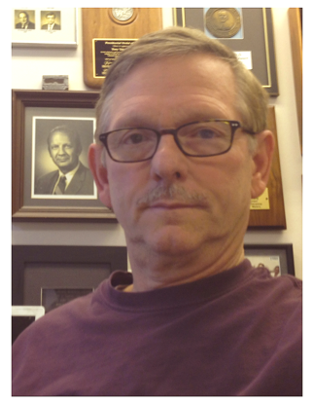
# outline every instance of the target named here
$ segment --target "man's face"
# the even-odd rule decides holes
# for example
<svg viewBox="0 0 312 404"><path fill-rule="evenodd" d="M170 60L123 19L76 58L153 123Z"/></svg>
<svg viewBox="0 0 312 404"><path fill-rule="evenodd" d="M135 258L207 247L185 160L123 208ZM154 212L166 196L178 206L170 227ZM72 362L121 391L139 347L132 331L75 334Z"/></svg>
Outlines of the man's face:
<svg viewBox="0 0 312 404"><path fill-rule="evenodd" d="M53 161L59 168L64 174L72 170L77 166L79 159L79 151L76 143L70 136L65 133L61 132L55 132L52 136L50 141L49 150L50 155Z"/></svg>
<svg viewBox="0 0 312 404"><path fill-rule="evenodd" d="M53 15L49 15L45 18L47 18L47 21L49 25L52 25L55 21L55 16Z"/></svg>
<svg viewBox="0 0 312 404"><path fill-rule="evenodd" d="M120 163L112 161L106 153L106 162L109 190L101 200L108 205L112 205L118 219L124 229L128 245L144 245L155 251L165 254L181 254L188 251L199 252L209 244L224 243L224 248L235 238L242 240L248 223L253 161L248 149L247 136L239 130L236 134L233 146L229 152L220 156L198 158L185 156L176 145L172 135L166 134L162 136L156 153L150 161L131 163ZM212 118L241 120L234 107L236 100L233 74L229 66L212 56L192 55L192 57L173 57L155 61L147 61L135 68L119 83L114 91L110 113L111 118L108 130L129 127L143 126L157 129L176 128L186 123ZM178 191L172 198L164 196L150 202L145 198L155 189L166 189L173 184ZM181 193L189 195L184 198L179 197Z"/></svg>
<svg viewBox="0 0 312 404"><path fill-rule="evenodd" d="M26 24L28 21L27 17L25 13L21 13L19 16L19 19L22 24Z"/></svg>

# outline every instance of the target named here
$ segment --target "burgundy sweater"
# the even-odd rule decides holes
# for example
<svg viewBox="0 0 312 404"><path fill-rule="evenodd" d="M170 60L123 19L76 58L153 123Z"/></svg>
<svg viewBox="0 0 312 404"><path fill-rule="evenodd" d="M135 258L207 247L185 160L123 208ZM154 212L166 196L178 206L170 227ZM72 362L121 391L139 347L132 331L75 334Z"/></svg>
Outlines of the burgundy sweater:
<svg viewBox="0 0 312 404"><path fill-rule="evenodd" d="M116 290L116 285L132 283L131 273L116 272L93 293L64 305L52 311L26 329L15 342L13 350L13 395L23 395L154 396L292 396L302 394L301 373L301 281L289 275L273 278L265 268L253 269L246 259L242 264L230 270L195 282L146 292L128 293Z"/></svg>

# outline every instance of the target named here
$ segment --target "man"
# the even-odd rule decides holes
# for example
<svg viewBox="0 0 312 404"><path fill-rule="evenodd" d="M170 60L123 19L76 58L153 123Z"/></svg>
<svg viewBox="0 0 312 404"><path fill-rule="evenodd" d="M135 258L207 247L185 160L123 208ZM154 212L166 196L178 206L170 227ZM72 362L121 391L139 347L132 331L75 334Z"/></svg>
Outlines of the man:
<svg viewBox="0 0 312 404"><path fill-rule="evenodd" d="M20 22L15 25L15 28L18 29L35 29L35 25L33 22L29 21L29 15L27 12L24 11L20 12L18 16L20 21Z"/></svg>
<svg viewBox="0 0 312 404"><path fill-rule="evenodd" d="M79 137L71 128L64 126L59 126L52 129L47 140L49 153L53 161L58 169L42 176L36 181L35 194L72 195L93 195L93 178L89 169L80 162L79 157L82 151L82 147Z"/></svg>
<svg viewBox="0 0 312 404"><path fill-rule="evenodd" d="M45 15L47 23L42 25L41 28L42 29L48 30L50 31L59 30L61 29L60 25L55 22L56 18L56 17L55 13L51 12Z"/></svg>
<svg viewBox="0 0 312 404"><path fill-rule="evenodd" d="M49 395L228 396L301 395L301 370L300 281L288 275L273 279L266 268L253 268L248 260L244 260L243 239L248 223L250 200L263 193L268 179L273 150L273 135L266 128L266 95L259 83L237 60L233 52L196 30L171 28L143 37L121 54L107 75L97 107L97 144L90 146L89 162L103 203L113 209L125 232L132 273L116 272L91 295L79 299L51 312L24 333L15 344L13 368L14 395Z"/></svg>

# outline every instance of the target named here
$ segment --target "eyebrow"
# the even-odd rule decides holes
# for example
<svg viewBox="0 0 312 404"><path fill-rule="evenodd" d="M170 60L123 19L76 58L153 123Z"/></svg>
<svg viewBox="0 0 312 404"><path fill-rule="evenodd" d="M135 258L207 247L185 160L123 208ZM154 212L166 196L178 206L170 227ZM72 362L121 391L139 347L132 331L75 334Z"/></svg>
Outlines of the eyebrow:
<svg viewBox="0 0 312 404"><path fill-rule="evenodd" d="M142 127L153 128L157 129L159 126L159 119L152 114L142 114L135 110L132 114L131 111L128 116L122 116L114 122L114 127L111 127L111 124L109 130L114 130L116 129ZM229 119L229 117L226 117L219 113L212 113L212 111L208 111L207 107L207 111L199 110L193 110L188 109L186 113L177 112L173 111L172 116L177 115L175 120L176 124L172 127L178 127L187 123L199 121L204 121L210 119Z"/></svg>

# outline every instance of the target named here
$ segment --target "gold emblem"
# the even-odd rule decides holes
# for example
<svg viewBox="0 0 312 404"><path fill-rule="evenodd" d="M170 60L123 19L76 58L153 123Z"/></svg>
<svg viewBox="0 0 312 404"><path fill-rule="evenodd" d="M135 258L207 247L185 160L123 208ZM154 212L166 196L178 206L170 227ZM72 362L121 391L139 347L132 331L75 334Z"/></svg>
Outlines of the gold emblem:
<svg viewBox="0 0 312 404"><path fill-rule="evenodd" d="M136 18L137 14L137 13L136 9L132 8L110 8L109 11L110 18L115 22L119 24L128 24L132 22Z"/></svg>
<svg viewBox="0 0 312 404"><path fill-rule="evenodd" d="M241 26L241 21L240 16L238 12L235 8L211 8L206 12L205 19L206 27L211 34L218 38L230 38L234 36L240 30Z"/></svg>

